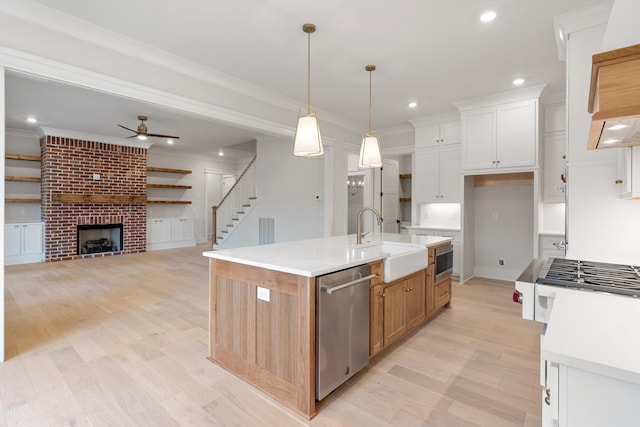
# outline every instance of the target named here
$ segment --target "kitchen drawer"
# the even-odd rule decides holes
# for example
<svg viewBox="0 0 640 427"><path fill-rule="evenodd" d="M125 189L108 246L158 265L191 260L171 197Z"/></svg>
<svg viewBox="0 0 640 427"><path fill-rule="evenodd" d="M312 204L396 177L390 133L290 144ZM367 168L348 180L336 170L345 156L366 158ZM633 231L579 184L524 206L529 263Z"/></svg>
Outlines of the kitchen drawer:
<svg viewBox="0 0 640 427"><path fill-rule="evenodd" d="M436 284L434 288L434 292L435 306L436 310L441 307L445 306L447 304L451 301L451 278L448 278Z"/></svg>

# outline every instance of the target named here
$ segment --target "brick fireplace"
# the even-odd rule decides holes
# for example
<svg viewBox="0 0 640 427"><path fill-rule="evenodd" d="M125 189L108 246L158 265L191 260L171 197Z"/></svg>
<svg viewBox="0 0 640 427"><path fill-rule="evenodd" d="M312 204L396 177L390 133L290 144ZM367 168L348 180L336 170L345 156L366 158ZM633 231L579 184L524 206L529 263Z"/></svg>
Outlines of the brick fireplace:
<svg viewBox="0 0 640 427"><path fill-rule="evenodd" d="M42 219L45 223L45 261L53 261L125 253L145 252L146 248L146 182L147 146L133 146L45 134L41 141L41 167ZM113 252L82 254L78 247L78 226L122 224L122 246Z"/></svg>

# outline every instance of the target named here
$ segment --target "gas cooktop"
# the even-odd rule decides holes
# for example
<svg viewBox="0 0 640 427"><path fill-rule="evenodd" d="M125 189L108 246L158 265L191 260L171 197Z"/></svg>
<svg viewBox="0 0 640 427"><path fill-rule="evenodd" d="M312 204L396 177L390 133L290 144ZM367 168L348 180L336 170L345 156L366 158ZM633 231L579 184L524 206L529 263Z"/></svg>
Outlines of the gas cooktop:
<svg viewBox="0 0 640 427"><path fill-rule="evenodd" d="M540 270L536 283L550 285L560 286L626 295L630 295L636 297L640 296L640 267L634 266L556 258L549 258Z"/></svg>

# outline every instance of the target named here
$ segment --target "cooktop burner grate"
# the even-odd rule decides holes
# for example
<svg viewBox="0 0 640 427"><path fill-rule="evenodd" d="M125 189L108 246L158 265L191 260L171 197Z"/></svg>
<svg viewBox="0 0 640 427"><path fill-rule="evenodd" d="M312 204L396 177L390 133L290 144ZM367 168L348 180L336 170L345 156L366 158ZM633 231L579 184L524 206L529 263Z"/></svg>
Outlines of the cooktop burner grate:
<svg viewBox="0 0 640 427"><path fill-rule="evenodd" d="M541 270L536 283L561 286L635 296L640 296L640 267L634 266L556 258L549 258Z"/></svg>

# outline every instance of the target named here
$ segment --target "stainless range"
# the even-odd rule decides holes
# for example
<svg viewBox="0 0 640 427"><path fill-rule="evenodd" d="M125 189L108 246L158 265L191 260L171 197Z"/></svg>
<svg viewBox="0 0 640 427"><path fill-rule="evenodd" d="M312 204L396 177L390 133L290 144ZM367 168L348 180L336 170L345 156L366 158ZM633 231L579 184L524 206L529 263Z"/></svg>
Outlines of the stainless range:
<svg viewBox="0 0 640 427"><path fill-rule="evenodd" d="M640 266L635 266L557 258L549 258L545 260L534 260L516 281L516 290L513 297L514 301L523 303L523 318L546 323L547 315L550 305L546 295L539 295L536 291L536 284L559 286L581 290L604 292L636 297L640 296Z"/></svg>
<svg viewBox="0 0 640 427"><path fill-rule="evenodd" d="M513 300L522 304L522 318L543 323L540 340L540 377L542 405L542 427L628 426L637 426L640 416L640 348L638 333L640 326L640 266L556 258L534 260L516 281Z"/></svg>

